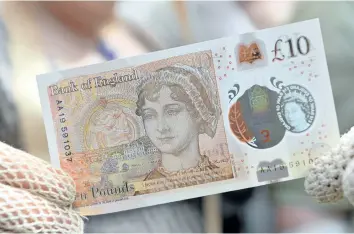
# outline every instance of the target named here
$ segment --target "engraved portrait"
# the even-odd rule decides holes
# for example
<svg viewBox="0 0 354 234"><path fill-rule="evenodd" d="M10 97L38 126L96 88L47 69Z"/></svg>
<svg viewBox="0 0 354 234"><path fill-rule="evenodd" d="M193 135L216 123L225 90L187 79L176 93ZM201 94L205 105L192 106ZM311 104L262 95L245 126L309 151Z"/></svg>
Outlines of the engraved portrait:
<svg viewBox="0 0 354 234"><path fill-rule="evenodd" d="M315 103L313 98L311 94L303 87L299 85L291 85L280 92L278 99L279 107L277 107L279 113L278 115L281 121L285 126L288 130L294 133L300 133L305 131L310 128L314 120L315 116Z"/></svg>
<svg viewBox="0 0 354 234"><path fill-rule="evenodd" d="M147 175L145 180L163 178L171 176L178 173L197 171L210 171L219 168L209 160L208 156L202 154L199 147L199 135L205 134L212 138L214 137L219 119L221 115L216 88L213 82L213 78L206 69L179 64L174 65L161 68L154 72L141 82L137 89L138 94L137 109L136 114L142 117L145 130L147 135L155 146L161 152L161 163L157 168ZM183 183L188 186L188 183L197 184L196 180L185 180Z"/></svg>
<svg viewBox="0 0 354 234"><path fill-rule="evenodd" d="M293 127L293 131L296 132L301 132L307 129L310 125L309 121L308 121L310 114L310 109L308 103L305 102L299 98L293 97L288 97L288 98L284 100L284 102L282 106L282 113L285 118L285 119L289 125Z"/></svg>
<svg viewBox="0 0 354 234"><path fill-rule="evenodd" d="M218 87L211 51L200 52L177 56L148 63L121 71L115 70L86 77L79 77L78 84L90 84L89 80L100 80L105 82L96 87L96 83L91 82L92 89L80 90L83 100L80 108L68 109L71 121L67 121L68 127L62 129L77 132L71 139L63 142L72 142L72 146L67 146L74 151L73 161L82 160L86 162L82 167L87 174L86 178L77 176L77 184L78 192L89 194L86 200L82 200L79 204L90 204L119 199L123 196L132 196L152 193L230 179L234 178L231 156L228 146L221 110ZM126 184L135 188L127 194L113 194L109 192L109 196L97 196L98 193L106 194L112 189L119 188ZM133 69L137 79L125 80L116 84L116 77L122 77L126 74L130 74Z"/></svg>

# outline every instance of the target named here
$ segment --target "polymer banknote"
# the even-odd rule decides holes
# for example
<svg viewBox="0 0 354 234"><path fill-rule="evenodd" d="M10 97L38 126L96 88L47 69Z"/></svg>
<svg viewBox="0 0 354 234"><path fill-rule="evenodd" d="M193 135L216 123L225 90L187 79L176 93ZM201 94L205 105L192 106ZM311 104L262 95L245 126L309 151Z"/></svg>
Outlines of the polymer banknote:
<svg viewBox="0 0 354 234"><path fill-rule="evenodd" d="M291 180L305 176L308 169L317 157L331 148L340 138L319 20L315 19L287 25L199 43L93 65L40 75L37 79L52 164L65 170L76 182L77 194L74 206L84 215L95 215L143 207Z"/></svg>

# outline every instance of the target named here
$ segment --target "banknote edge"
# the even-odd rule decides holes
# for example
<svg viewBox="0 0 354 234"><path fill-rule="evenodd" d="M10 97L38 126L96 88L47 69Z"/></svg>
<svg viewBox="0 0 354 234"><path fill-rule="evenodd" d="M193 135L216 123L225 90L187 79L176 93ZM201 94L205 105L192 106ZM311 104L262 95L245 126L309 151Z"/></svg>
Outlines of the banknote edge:
<svg viewBox="0 0 354 234"><path fill-rule="evenodd" d="M174 56L179 56L185 54L184 52L180 54L173 53L182 47L177 47L166 50L149 53L144 55L128 58L124 58L110 62L90 65L56 72L39 75L37 77L37 81L40 98L40 102L42 107L44 123L47 134L48 145L51 163L56 167L60 167L59 156L54 125L51 115L49 99L47 91L47 87L54 82L59 82L64 76L66 80L71 78L69 77L74 77L82 75L92 74L92 72L87 72L85 73L85 70L97 70L97 73L119 69L132 66L136 66L158 60L165 59L168 53L172 52ZM195 47L202 44L209 44L211 42L218 43L222 40L228 40L235 37L231 37L221 38L213 40L182 46L186 50L192 49L194 54L205 49L203 46L198 51ZM268 30L272 30L291 25L305 24L310 21L320 26L318 18L313 20L308 20L291 24L255 31L256 32L260 32ZM176 200L174 196L169 196L169 199L163 199L164 201L136 207L136 208L182 200L192 198L187 196ZM133 60L137 57L139 57L142 62L147 57L154 57L142 63L132 61L131 64L129 61ZM125 65L120 64L119 66L112 69L109 65L114 66L120 61L125 61ZM59 75L54 79L58 80L51 82L47 77L53 75ZM256 185L252 184L245 187L237 189L237 190L250 187L260 186L263 184L258 184ZM322 40L322 34L320 34L321 46L322 51L324 47ZM160 58L156 58L153 54L155 54L158 53ZM201 193L194 197L206 196ZM229 191L233 191L236 189L231 189L229 190L223 190L224 192ZM207 193L208 196L219 192ZM102 66L103 64L108 64L103 70ZM291 180L296 179L294 176L288 179ZM329 77L328 67L327 65L327 73ZM223 184L223 180L217 183ZM128 208L124 210L131 209L132 208ZM154 194L150 195L154 197ZM91 68L93 69L86 69Z"/></svg>

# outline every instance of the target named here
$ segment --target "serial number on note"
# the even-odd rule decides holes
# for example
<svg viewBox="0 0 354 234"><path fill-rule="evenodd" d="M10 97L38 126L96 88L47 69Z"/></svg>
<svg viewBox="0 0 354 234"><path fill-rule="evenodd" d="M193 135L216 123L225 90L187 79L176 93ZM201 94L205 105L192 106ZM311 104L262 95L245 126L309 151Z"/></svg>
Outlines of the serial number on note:
<svg viewBox="0 0 354 234"><path fill-rule="evenodd" d="M66 157L66 160L72 162L72 159L71 154L72 156L71 147L71 143L69 140L69 133L68 128L66 122L67 120L66 115L64 111L64 107L62 101L58 100L56 102L59 115L59 121L61 124L62 125L60 129L60 136L62 140L62 148L64 149L64 153Z"/></svg>

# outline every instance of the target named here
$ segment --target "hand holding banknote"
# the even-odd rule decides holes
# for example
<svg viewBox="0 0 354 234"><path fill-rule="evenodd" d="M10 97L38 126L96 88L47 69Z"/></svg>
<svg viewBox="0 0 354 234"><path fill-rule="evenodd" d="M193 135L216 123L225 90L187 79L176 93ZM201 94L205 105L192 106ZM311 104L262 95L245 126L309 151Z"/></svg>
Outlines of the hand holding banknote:
<svg viewBox="0 0 354 234"><path fill-rule="evenodd" d="M93 216L183 200L304 177L311 166L323 153L329 151L340 138L334 103L318 19L200 43L95 65L39 75L37 80L52 165L63 168L75 181L77 195L73 205L83 216Z"/></svg>
<svg viewBox="0 0 354 234"><path fill-rule="evenodd" d="M15 149L10 146L0 142L0 232L29 232L34 233L41 232L50 233L54 232L61 233L83 233L83 221L77 212L70 208L75 198L75 186L74 181L61 170L53 168L46 162L22 151Z"/></svg>
<svg viewBox="0 0 354 234"><path fill-rule="evenodd" d="M354 126L347 133L342 136L338 145L331 150L323 154L314 164L310 169L305 181L305 189L307 193L322 203L335 202L340 200L345 196L351 204L354 205L354 149L353 151L354 143Z"/></svg>

